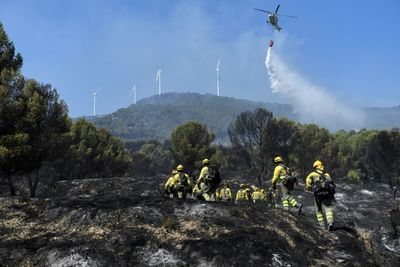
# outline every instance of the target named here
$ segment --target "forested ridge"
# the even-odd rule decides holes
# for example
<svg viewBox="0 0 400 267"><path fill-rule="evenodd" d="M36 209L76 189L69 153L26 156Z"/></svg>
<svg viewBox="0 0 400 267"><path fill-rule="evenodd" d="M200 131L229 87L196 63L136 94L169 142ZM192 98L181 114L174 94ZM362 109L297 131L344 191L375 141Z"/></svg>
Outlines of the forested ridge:
<svg viewBox="0 0 400 267"><path fill-rule="evenodd" d="M214 95L203 95L196 93L167 93L151 97L142 100L137 103L126 108L120 109L113 113L101 117L89 118L96 126L106 128L113 134L129 141L145 139L152 139L163 140L168 139L175 128L180 125L190 121L196 121L205 125L216 135L217 141L223 142L227 140L227 133L226 129L235 116L242 112L259 108L264 108L270 110L278 117L286 117L292 119L296 119L296 115L290 105L284 104L255 102L246 100L241 100L229 97L218 97Z"/></svg>
<svg viewBox="0 0 400 267"><path fill-rule="evenodd" d="M291 105L285 104L257 102L229 97L220 97L210 94L204 95L196 93L166 93L159 96L158 95L146 98L129 107L120 109L110 114L96 117L87 117L86 119L92 121L95 125L109 130L112 134L129 141L148 139L156 139L161 141L169 138L171 133L177 126L190 121L197 121L207 126L216 136L216 141L224 143L228 140L227 128L229 124L236 116L242 112L259 108L263 108L273 112L274 116L278 118L284 117L299 122L300 118ZM379 108L362 108L365 115L364 129L389 129L400 126L400 106L395 107Z"/></svg>

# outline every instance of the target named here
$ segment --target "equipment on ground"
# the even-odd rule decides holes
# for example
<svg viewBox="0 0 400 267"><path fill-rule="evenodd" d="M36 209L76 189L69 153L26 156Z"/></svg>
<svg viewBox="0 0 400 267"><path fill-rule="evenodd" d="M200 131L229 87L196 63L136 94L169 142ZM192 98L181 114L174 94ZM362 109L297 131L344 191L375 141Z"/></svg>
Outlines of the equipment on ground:
<svg viewBox="0 0 400 267"><path fill-rule="evenodd" d="M288 15L278 14L278 11L280 7L280 5L278 5L275 11L276 12L272 12L261 9L255 8L254 9L258 11L264 12L269 14L267 19L267 23L269 24L275 29L279 31L282 29L278 24L278 16L281 16L293 18L298 18L295 16ZM272 46L271 44L270 47Z"/></svg>

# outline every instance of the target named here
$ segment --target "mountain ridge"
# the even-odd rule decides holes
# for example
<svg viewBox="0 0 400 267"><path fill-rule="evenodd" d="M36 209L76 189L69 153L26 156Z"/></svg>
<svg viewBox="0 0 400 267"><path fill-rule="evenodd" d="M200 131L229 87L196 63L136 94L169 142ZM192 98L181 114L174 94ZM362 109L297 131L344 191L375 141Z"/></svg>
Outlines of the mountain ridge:
<svg viewBox="0 0 400 267"><path fill-rule="evenodd" d="M121 108L114 112L107 115L86 118L91 121L98 127L104 128L108 130L113 134L125 140L130 141L150 139L164 140L169 139L170 135L175 128L180 125L190 121L195 121L206 125L216 136L216 142L227 142L228 138L227 131L228 126L235 117L242 112L259 108L264 108L272 112L276 118L280 118L284 117L299 122L301 117L295 111L293 107L289 104L272 103L239 99L231 97L226 97L209 94L187 93L164 93L166 94L152 96L141 100L125 108ZM365 114L367 119L363 128L374 129L383 129L400 127L400 105L392 107L366 107L362 109Z"/></svg>

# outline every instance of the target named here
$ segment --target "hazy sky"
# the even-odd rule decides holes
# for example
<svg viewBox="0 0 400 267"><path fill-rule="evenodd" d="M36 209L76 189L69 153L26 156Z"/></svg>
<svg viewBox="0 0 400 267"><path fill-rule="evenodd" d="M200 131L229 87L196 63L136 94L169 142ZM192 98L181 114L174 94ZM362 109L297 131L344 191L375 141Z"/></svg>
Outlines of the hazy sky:
<svg viewBox="0 0 400 267"><path fill-rule="evenodd" d="M71 116L91 115L93 111L91 91L101 88L97 98L97 114L107 114L132 103L131 88L138 83L138 99L157 94L156 69L162 67L163 92L183 92L216 93L215 69L219 57L222 61L221 84L221 95L270 102L288 102L278 94L272 93L264 64L268 39L275 39L276 51L287 64L310 81L325 88L336 97L357 106L391 106L400 105L400 0L379 0L306 0L302 1L230 0L116 0L112 1L88 0L50 0L44 1L0 0L0 20L9 36L24 59L23 74L54 86L69 106ZM273 11L278 3L282 4L279 13L298 16L298 19L280 17L281 32L275 32L265 22L265 15L252 9L256 7Z"/></svg>

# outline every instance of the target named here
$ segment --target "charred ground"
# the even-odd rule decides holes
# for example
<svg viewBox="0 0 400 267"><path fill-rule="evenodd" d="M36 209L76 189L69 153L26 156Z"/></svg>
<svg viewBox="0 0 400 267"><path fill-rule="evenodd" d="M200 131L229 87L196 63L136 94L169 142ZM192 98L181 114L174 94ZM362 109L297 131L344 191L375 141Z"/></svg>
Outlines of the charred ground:
<svg viewBox="0 0 400 267"><path fill-rule="evenodd" d="M398 266L400 259L389 214L390 208L395 206L391 190L383 185L372 185L367 188L349 186L341 187L337 196L340 201L348 206L352 211L335 209L337 223L335 232L328 232L316 227L311 195L300 192L299 198L305 205L304 214L300 215L273 208L248 204L236 205L232 203L208 203L190 199L184 201L162 198L156 187L163 179L143 177L81 180L59 182L54 190L41 190L44 199L2 198L0 204L0 261L2 266L158 266L316 266Z"/></svg>

